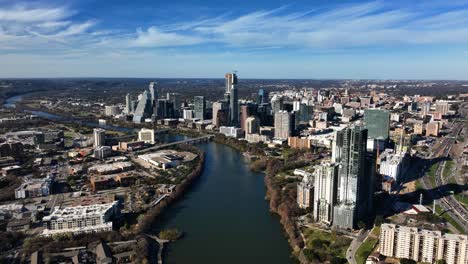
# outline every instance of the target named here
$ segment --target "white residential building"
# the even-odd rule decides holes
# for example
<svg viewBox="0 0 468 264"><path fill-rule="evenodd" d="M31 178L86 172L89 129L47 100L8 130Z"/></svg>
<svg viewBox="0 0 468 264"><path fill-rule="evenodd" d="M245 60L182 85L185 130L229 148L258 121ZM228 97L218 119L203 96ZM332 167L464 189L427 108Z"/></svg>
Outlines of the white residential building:
<svg viewBox="0 0 468 264"><path fill-rule="evenodd" d="M275 138L282 139L286 139L292 135L294 126L294 114L290 113L291 112L281 110L281 111L276 112L274 116Z"/></svg>
<svg viewBox="0 0 468 264"><path fill-rule="evenodd" d="M94 147L99 147L105 145L105 130L100 128L96 128L93 130L94 138Z"/></svg>
<svg viewBox="0 0 468 264"><path fill-rule="evenodd" d="M381 226L380 243L379 251L381 255L396 258L404 258L411 259L417 262L434 263L438 260L444 260L448 264L468 264L468 236L457 234L443 234L439 231L422 230L414 227L400 226L392 224L384 224Z"/></svg>
<svg viewBox="0 0 468 264"><path fill-rule="evenodd" d="M336 203L337 199L338 163L331 163L325 162L320 165L315 166L314 197L313 201L314 205L313 209L315 213L313 213L315 221L322 223L328 224L332 224L333 214L333 207Z"/></svg>
<svg viewBox="0 0 468 264"><path fill-rule="evenodd" d="M113 218L119 214L118 201L113 201L115 202L104 204L97 204L85 206L65 207L66 208L55 207L53 212L50 215L43 218L44 228L42 235L48 237L56 234L69 233L76 234L112 231L113 227Z"/></svg>
<svg viewBox="0 0 468 264"><path fill-rule="evenodd" d="M402 175L406 169L407 163L406 153L402 152L403 153L396 153L390 149L386 149L379 157L380 161L380 165L379 172L382 176L392 178L396 181L400 181Z"/></svg>
<svg viewBox="0 0 468 264"><path fill-rule="evenodd" d="M307 173L303 174L303 178L301 182L297 184L297 202L300 208L308 208L312 205L312 201L314 194L313 195L314 189L314 185L313 187L314 180L312 175Z"/></svg>

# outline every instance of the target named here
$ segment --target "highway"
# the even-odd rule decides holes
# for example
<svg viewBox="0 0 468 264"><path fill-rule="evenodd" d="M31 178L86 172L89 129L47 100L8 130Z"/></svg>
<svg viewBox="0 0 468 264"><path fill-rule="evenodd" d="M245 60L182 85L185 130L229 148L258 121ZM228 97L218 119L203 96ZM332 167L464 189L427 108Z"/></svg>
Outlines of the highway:
<svg viewBox="0 0 468 264"><path fill-rule="evenodd" d="M466 233L468 229L468 210L454 198L454 194L449 194L450 190L443 188L447 183L443 176L443 171L445 167L445 160L440 164L439 164L435 174L435 180L436 186L433 187L428 177L423 177L422 183L426 189L442 187L438 189L441 198L438 200L438 204L443 210L447 214L457 222L462 227ZM441 142L436 148L432 149L432 153L430 157L437 158L448 158L451 149L462 129L465 124L464 122L453 122L450 134L444 137Z"/></svg>

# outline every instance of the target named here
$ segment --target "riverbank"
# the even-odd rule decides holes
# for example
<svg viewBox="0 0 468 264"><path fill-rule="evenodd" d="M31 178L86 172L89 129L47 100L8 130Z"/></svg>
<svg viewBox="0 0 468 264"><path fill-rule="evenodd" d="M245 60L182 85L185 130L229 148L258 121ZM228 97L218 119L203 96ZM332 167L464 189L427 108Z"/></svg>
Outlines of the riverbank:
<svg viewBox="0 0 468 264"><path fill-rule="evenodd" d="M184 174L193 173L192 181L186 181L178 188L183 195L172 197L156 208L146 209L144 216L137 219L137 213L127 222L118 223L119 231L114 231L106 235L105 241L117 241L137 236L145 238L138 247L138 256L145 256L158 246L151 235L161 230L177 228L183 232L183 239L164 247L165 263L262 263L281 264L295 262L290 256L290 249L276 214L270 214L268 202L265 201L266 189L260 174L250 171L241 152L219 143L204 143L196 146L203 152L202 170L190 170ZM184 139L178 134L192 136L204 131L180 127L171 129L170 133L158 135L160 143ZM27 243L36 249L44 248L44 253L61 249L53 240L39 238ZM82 239L60 238L60 243L71 247L86 244L98 235L91 234ZM80 124L81 120L68 120L64 117L48 118L47 113L40 112L39 117L60 123L76 123L82 126L100 126L97 124ZM151 124L144 124L145 127L154 128L164 127ZM147 258L155 260L157 250ZM135 134L134 129L127 129L128 133ZM240 253L232 257L232 250ZM215 131L205 131L211 134Z"/></svg>
<svg viewBox="0 0 468 264"><path fill-rule="evenodd" d="M151 209L146 212L143 217L139 218L135 231L136 234L147 233L152 231L156 218L163 213L166 208L173 203L182 197L184 193L188 190L195 180L199 178L203 171L205 160L205 153L197 148L193 146L186 146L183 148L188 148L192 151L198 154L196 161L197 165L176 188L175 191L157 205Z"/></svg>
<svg viewBox="0 0 468 264"><path fill-rule="evenodd" d="M300 232L295 222L297 217L301 214L302 210L297 206L296 199L296 184L292 183L275 180L276 174L282 171L289 170L306 165L302 162L295 162L285 165L283 160L266 156L264 150L264 144L260 143L254 144L227 137L221 134L217 134L213 139L214 142L228 146L240 152L253 154L259 159L250 164L249 169L256 172L262 172L264 176L264 183L266 190L266 194L265 198L269 201L269 205L270 211L278 215L289 244L292 250L292 254L298 259L302 248L304 247L304 242L301 237Z"/></svg>

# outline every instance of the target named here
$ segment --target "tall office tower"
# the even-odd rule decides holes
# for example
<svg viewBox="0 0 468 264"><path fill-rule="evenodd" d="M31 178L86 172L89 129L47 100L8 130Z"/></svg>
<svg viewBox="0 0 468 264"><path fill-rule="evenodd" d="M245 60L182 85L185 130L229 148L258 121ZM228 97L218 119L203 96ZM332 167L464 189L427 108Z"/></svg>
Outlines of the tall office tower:
<svg viewBox="0 0 468 264"><path fill-rule="evenodd" d="M258 134L260 129L260 121L257 117L253 116L251 116L247 118L245 122L245 133L248 134Z"/></svg>
<svg viewBox="0 0 468 264"><path fill-rule="evenodd" d="M372 139L387 140L389 136L390 117L390 113L386 110L380 109L366 109L364 112L364 119L368 133L368 137Z"/></svg>
<svg viewBox="0 0 468 264"><path fill-rule="evenodd" d="M171 103L172 103L173 108L174 112L174 117L178 118L179 117L180 117L181 102L180 101L180 94L176 93L167 93L167 100Z"/></svg>
<svg viewBox="0 0 468 264"><path fill-rule="evenodd" d="M221 112L224 112L221 114L225 115L227 113L228 105L229 104L224 101L219 101L221 102L214 102L212 105L212 119L213 124L217 127L219 127L223 125L228 125L224 123L221 122L225 119L224 118L220 118Z"/></svg>
<svg viewBox="0 0 468 264"><path fill-rule="evenodd" d="M139 101L135 111L134 110L133 122L136 123L141 123L147 118L151 117L153 110L150 96L146 90L145 90L141 96L141 98Z"/></svg>
<svg viewBox="0 0 468 264"><path fill-rule="evenodd" d="M204 120L206 108L206 101L204 96L195 96L194 99L194 110L195 118L202 120Z"/></svg>
<svg viewBox="0 0 468 264"><path fill-rule="evenodd" d="M314 109L314 105L300 104L299 111L298 122L301 123L306 123L313 119Z"/></svg>
<svg viewBox="0 0 468 264"><path fill-rule="evenodd" d="M135 111L138 104L139 100L132 100L130 104L130 109L132 114L134 111Z"/></svg>
<svg viewBox="0 0 468 264"><path fill-rule="evenodd" d="M225 83L226 93L231 93L232 88L237 84L237 77L236 73L226 73L225 76Z"/></svg>
<svg viewBox="0 0 468 264"><path fill-rule="evenodd" d="M229 94L229 100L230 104L229 109L229 117L230 125L233 126L239 126L239 114L238 95L238 91L236 85L238 81L237 76L235 73L227 73L226 75L225 73L226 85L226 94Z"/></svg>
<svg viewBox="0 0 468 264"><path fill-rule="evenodd" d="M340 165L338 173L338 190L337 205L334 206L333 219L333 225L339 227L352 229L357 226L358 221L364 220L369 211L371 202L368 198L372 196L369 192L373 192L372 180L368 174L369 172L366 166L366 151L367 129L360 125L355 125L335 132L335 140L333 152L339 151L332 156L335 162L339 162Z"/></svg>
<svg viewBox="0 0 468 264"><path fill-rule="evenodd" d="M337 195L338 169L339 165L336 163L331 163L325 162L317 166L315 166L315 170L314 174L315 178L314 185L314 205L313 207L314 213L313 213L315 221L327 224L331 224L333 219L333 207L337 201Z"/></svg>
<svg viewBox="0 0 468 264"><path fill-rule="evenodd" d="M300 208L308 208L312 205L312 201L314 194L313 195L314 189L314 185L313 187L314 180L312 176L307 174L306 173L303 177L302 181L297 185L297 202Z"/></svg>
<svg viewBox="0 0 468 264"><path fill-rule="evenodd" d="M447 115L450 108L448 101L445 101L441 100L436 102L435 105L436 110L435 111L442 114L443 115Z"/></svg>
<svg viewBox="0 0 468 264"><path fill-rule="evenodd" d="M283 101L283 97L276 95L272 98L271 103L271 109L274 116L278 111L284 110Z"/></svg>
<svg viewBox="0 0 468 264"><path fill-rule="evenodd" d="M100 128L96 128L93 130L94 140L94 145L95 149L97 147L104 146L105 142L105 130Z"/></svg>
<svg viewBox="0 0 468 264"><path fill-rule="evenodd" d="M125 114L130 114L132 111L132 106L131 108L132 103L131 102L131 98L129 93L127 93L126 98Z"/></svg>
<svg viewBox="0 0 468 264"><path fill-rule="evenodd" d="M268 91L267 91L264 89L259 89L258 93L257 102L258 105L265 104L269 102L269 98Z"/></svg>
<svg viewBox="0 0 468 264"><path fill-rule="evenodd" d="M150 82L149 86L150 98L153 103L157 98L157 94L155 88L155 82Z"/></svg>
<svg viewBox="0 0 468 264"><path fill-rule="evenodd" d="M430 112L431 106L431 102L426 101L422 103L421 110L421 114L424 115L428 115Z"/></svg>
<svg viewBox="0 0 468 264"><path fill-rule="evenodd" d="M299 100L294 100L292 106L293 104L293 106L292 110L295 111L299 111L300 109L301 101Z"/></svg>
<svg viewBox="0 0 468 264"><path fill-rule="evenodd" d="M156 104L155 109L157 110L157 114L156 112L155 115L157 119L172 118L174 117L174 110L173 103L166 99L158 99L157 101L156 99Z"/></svg>
<svg viewBox="0 0 468 264"><path fill-rule="evenodd" d="M293 135L293 129L295 121L294 120L294 114L290 112L286 111L279 111L275 113L274 120L275 134L275 138L282 139L286 139L291 136Z"/></svg>
<svg viewBox="0 0 468 264"><path fill-rule="evenodd" d="M246 120L249 116L256 115L256 105L252 104L248 104L240 106L240 124L241 128L245 133L246 127Z"/></svg>

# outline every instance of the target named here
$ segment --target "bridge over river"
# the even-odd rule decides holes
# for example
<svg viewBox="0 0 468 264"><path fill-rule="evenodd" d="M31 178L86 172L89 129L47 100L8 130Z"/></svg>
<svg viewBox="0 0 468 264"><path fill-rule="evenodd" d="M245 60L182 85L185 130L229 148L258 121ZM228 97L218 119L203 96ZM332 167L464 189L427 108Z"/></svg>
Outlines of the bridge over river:
<svg viewBox="0 0 468 264"><path fill-rule="evenodd" d="M187 139L179 141L169 143L158 145L144 149L133 152L136 154L139 154L148 152L165 148L172 146L184 144L195 144L197 143L210 141L214 136L212 135L208 135L200 137Z"/></svg>

